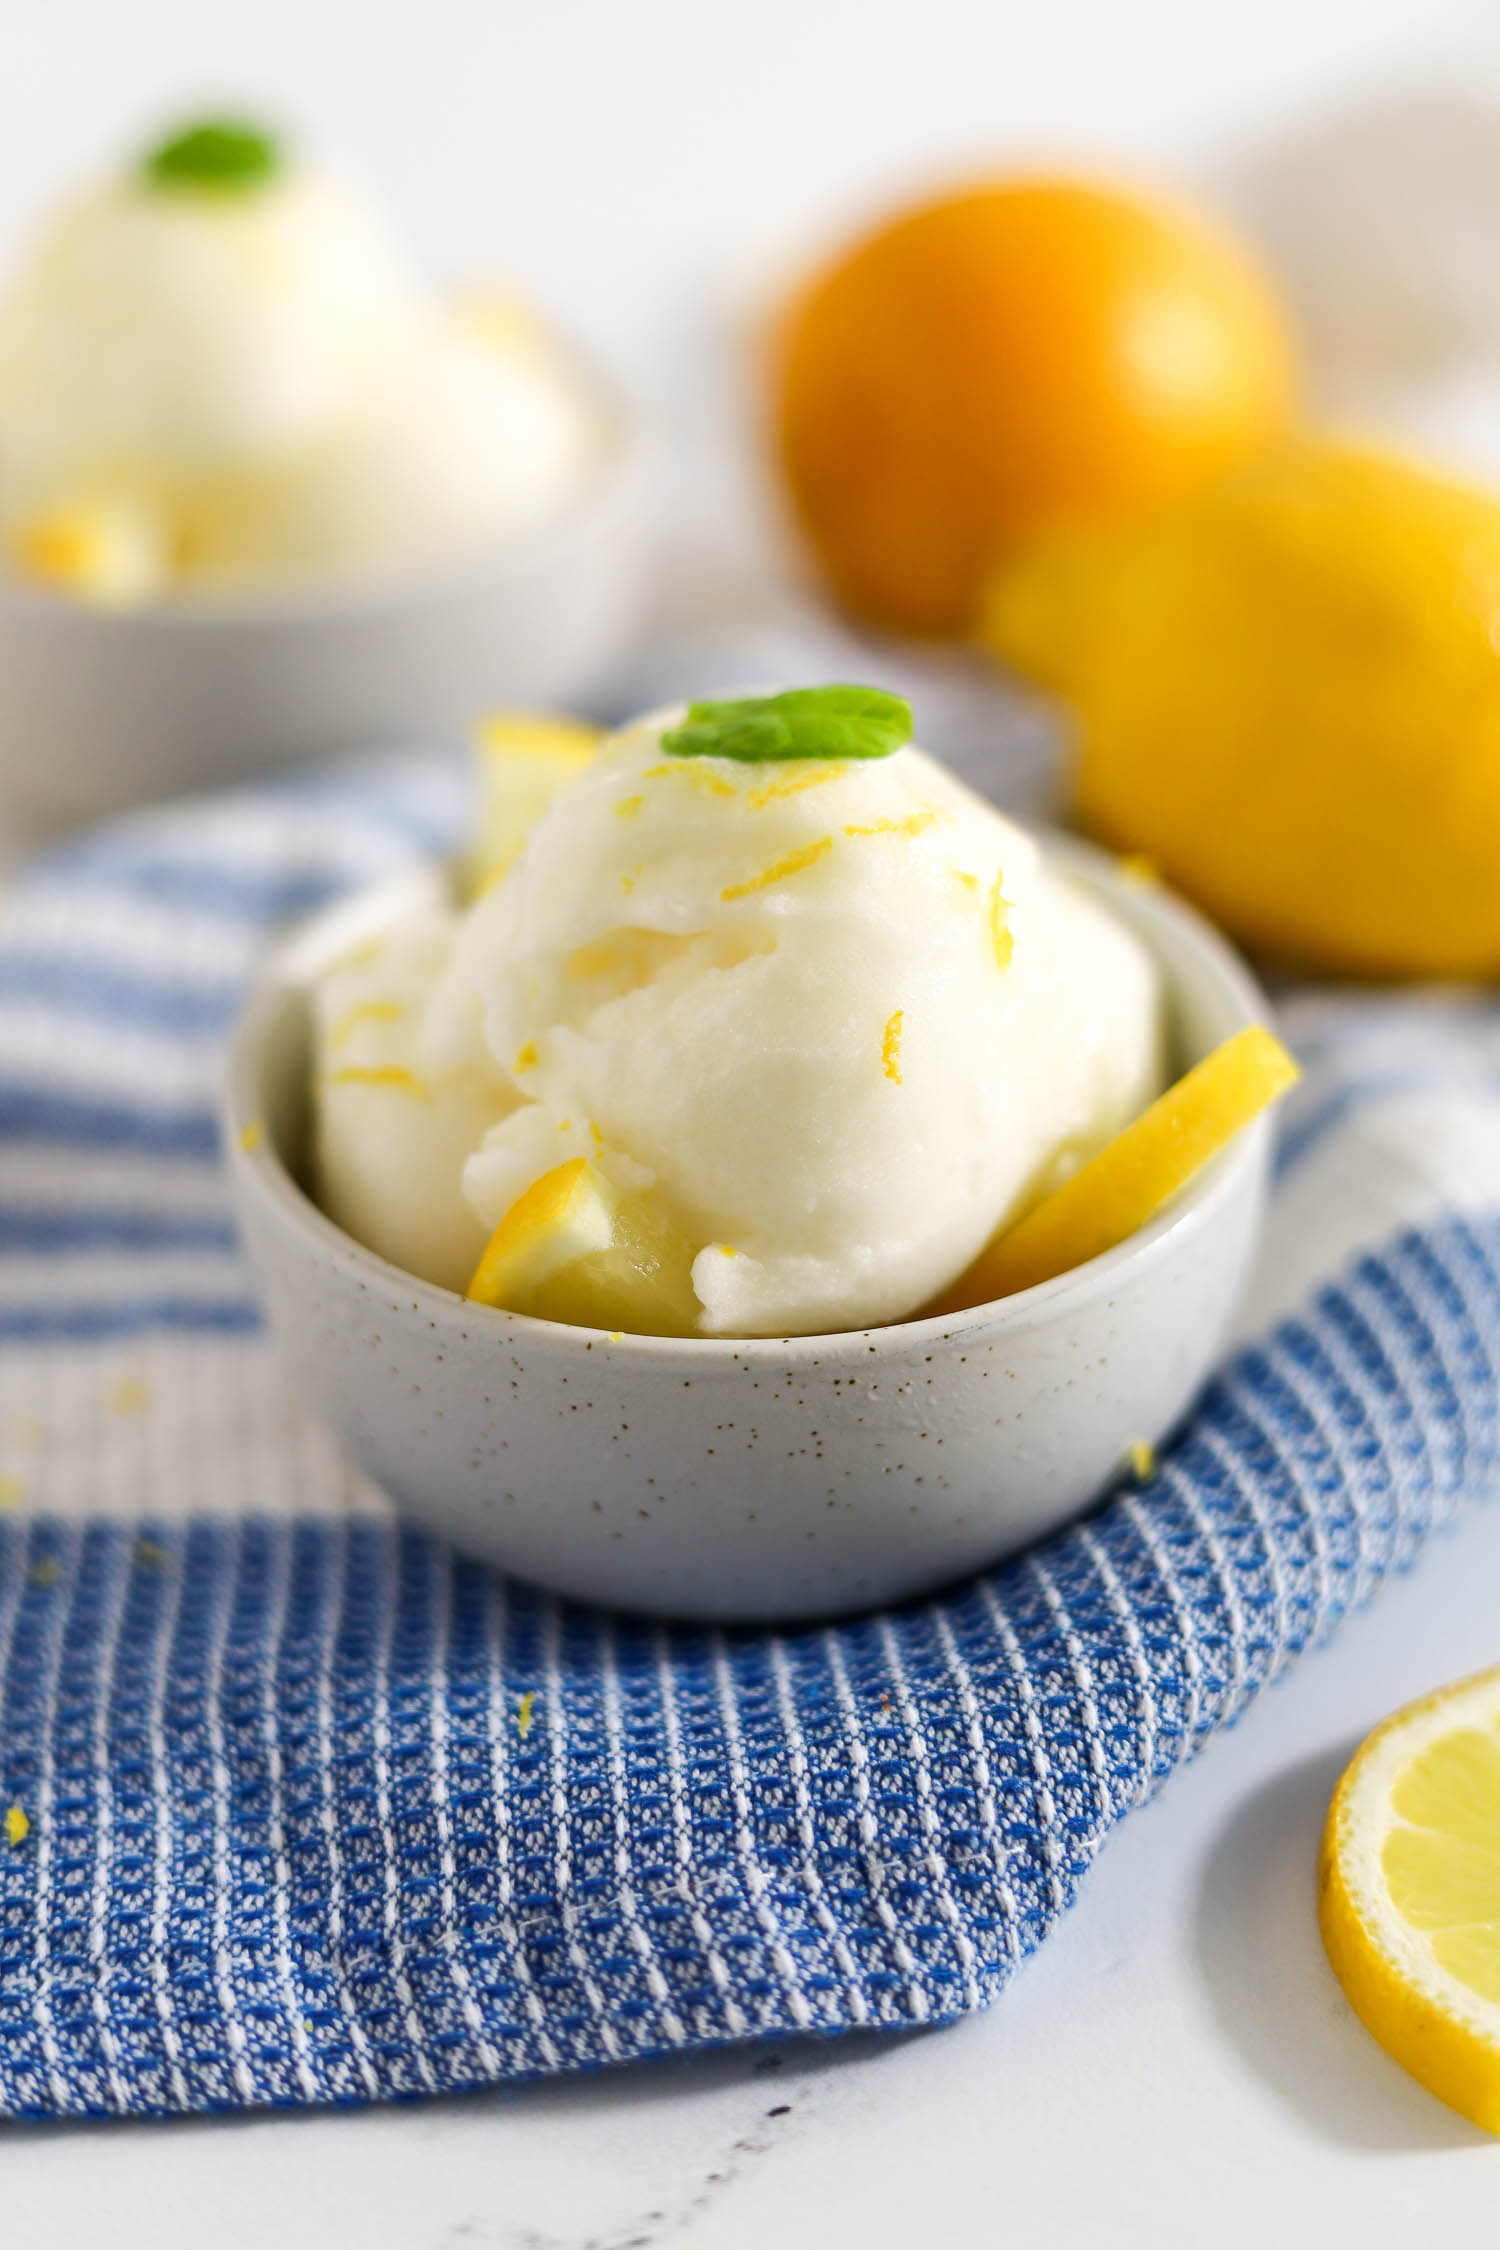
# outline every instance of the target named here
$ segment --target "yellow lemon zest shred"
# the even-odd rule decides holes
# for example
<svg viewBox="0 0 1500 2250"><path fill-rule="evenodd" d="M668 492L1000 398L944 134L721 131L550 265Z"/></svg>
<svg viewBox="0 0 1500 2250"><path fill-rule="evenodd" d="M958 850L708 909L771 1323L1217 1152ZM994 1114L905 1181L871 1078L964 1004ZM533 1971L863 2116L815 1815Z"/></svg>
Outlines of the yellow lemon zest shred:
<svg viewBox="0 0 1500 2250"><path fill-rule="evenodd" d="M643 795L637 793L617 801L614 807L616 815L622 818L631 818L639 812L645 801Z"/></svg>
<svg viewBox="0 0 1500 2250"><path fill-rule="evenodd" d="M24 1809L19 1804L11 1804L5 1812L5 1831L7 1843L12 1850L17 1849L24 1843L30 1832L31 1823Z"/></svg>
<svg viewBox="0 0 1500 2250"><path fill-rule="evenodd" d="M753 808L762 809L769 803L791 797L841 777L838 767L830 764L807 774L764 784L747 792L747 801Z"/></svg>
<svg viewBox="0 0 1500 2250"><path fill-rule="evenodd" d="M642 778L657 778L669 775L679 775L687 779L690 784L708 793L722 798L733 799L738 793L728 780L704 767L700 761L693 758L663 763L646 770Z"/></svg>
<svg viewBox="0 0 1500 2250"><path fill-rule="evenodd" d="M1132 1472L1138 1481L1145 1483L1155 1474L1157 1463L1156 1449L1147 1440L1137 1438L1127 1448L1127 1458Z"/></svg>
<svg viewBox="0 0 1500 2250"><path fill-rule="evenodd" d="M844 834L851 838L866 838L889 834L915 837L937 822L941 816L934 809L926 808L899 820L885 819L865 824L846 824Z"/></svg>
<svg viewBox="0 0 1500 2250"><path fill-rule="evenodd" d="M1004 873L997 876L991 895L989 909L989 924L995 959L998 967L1003 970L1009 966L1013 956L1014 938L1007 919L1010 903L1003 894Z"/></svg>
<svg viewBox="0 0 1500 2250"><path fill-rule="evenodd" d="M247 1123L242 1129L238 1137L238 1144L243 1153L252 1154L263 1145L265 1134L264 1122L257 1118Z"/></svg>
<svg viewBox="0 0 1500 2250"><path fill-rule="evenodd" d="M722 1243L717 1246L722 1257L731 1259L739 1255L736 1246L728 1243Z"/></svg>
<svg viewBox="0 0 1500 2250"><path fill-rule="evenodd" d="M884 1028L882 1044L882 1065L885 1077L897 1085L903 1084L899 1060L905 1010L897 1009L889 1017Z"/></svg>
<svg viewBox="0 0 1500 2250"><path fill-rule="evenodd" d="M617 1343L625 1340L625 1332L620 1330L615 1330L608 1333L606 1340L612 1343Z"/></svg>
<svg viewBox="0 0 1500 2250"><path fill-rule="evenodd" d="M376 936L361 943L339 958L335 968L341 970L370 965L382 956L385 949L385 938Z"/></svg>
<svg viewBox="0 0 1500 2250"><path fill-rule="evenodd" d="M740 884L730 885L721 891L721 900L727 903L772 886L808 868L823 858L832 849L833 837L825 836L808 845L795 850L754 877Z"/></svg>
<svg viewBox="0 0 1500 2250"><path fill-rule="evenodd" d="M603 1149L604 1142L603 1135L596 1122L591 1120L588 1128L592 1142L596 1152Z"/></svg>
<svg viewBox="0 0 1500 2250"><path fill-rule="evenodd" d="M21 1477L11 1473L2 1473L0 1477L0 1508L14 1507L22 1504L27 1496L27 1485Z"/></svg>
<svg viewBox="0 0 1500 2250"><path fill-rule="evenodd" d="M399 1065L344 1065L329 1073L329 1083L333 1085L358 1083L398 1090L425 1097L429 1090L410 1069Z"/></svg>
<svg viewBox="0 0 1500 2250"><path fill-rule="evenodd" d="M399 1003L377 1000L365 1000L353 1004L332 1028L329 1034L330 1045L341 1045L360 1023L366 1021L382 1022L399 1020L405 1011Z"/></svg>
<svg viewBox="0 0 1500 2250"><path fill-rule="evenodd" d="M517 1728L520 1738L524 1741L531 1730L536 1699L536 1691L528 1690L521 1697L517 1714Z"/></svg>
<svg viewBox="0 0 1500 2250"><path fill-rule="evenodd" d="M513 1061L512 1068L513 1075L520 1075L536 1067L538 1058L535 1040L528 1040L518 1051Z"/></svg>

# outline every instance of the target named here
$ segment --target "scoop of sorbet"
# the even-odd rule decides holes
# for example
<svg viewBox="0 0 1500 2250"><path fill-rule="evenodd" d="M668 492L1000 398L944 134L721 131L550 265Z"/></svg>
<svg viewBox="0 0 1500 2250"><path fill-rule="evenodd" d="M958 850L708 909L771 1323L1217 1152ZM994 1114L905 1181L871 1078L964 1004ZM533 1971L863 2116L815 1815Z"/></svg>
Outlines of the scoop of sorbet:
<svg viewBox="0 0 1500 2250"><path fill-rule="evenodd" d="M544 1172L580 1153L659 1206L693 1245L702 1332L728 1335L853 1329L906 1317L955 1278L996 1230L1123 1127L1160 1084L1160 1008L1155 968L1135 937L1044 865L1035 843L914 747L863 763L828 757L767 766L663 752L673 713L618 735L542 815L512 871L467 914L423 1021L429 1057L471 1053L476 1023L505 1098L462 1171L462 1195L485 1230ZM390 1190L419 1204L434 1191L414 1166Z"/></svg>
<svg viewBox="0 0 1500 2250"><path fill-rule="evenodd" d="M450 558L525 530L572 495L595 455L595 414L573 372L537 325L488 307L455 311L423 287L366 205L335 180L270 150L264 177L199 187L139 167L76 198L53 218L0 299L0 531L15 567L89 598L138 601L187 585L215 590L332 577L354 578ZM102 564L76 561L95 548L107 550Z"/></svg>

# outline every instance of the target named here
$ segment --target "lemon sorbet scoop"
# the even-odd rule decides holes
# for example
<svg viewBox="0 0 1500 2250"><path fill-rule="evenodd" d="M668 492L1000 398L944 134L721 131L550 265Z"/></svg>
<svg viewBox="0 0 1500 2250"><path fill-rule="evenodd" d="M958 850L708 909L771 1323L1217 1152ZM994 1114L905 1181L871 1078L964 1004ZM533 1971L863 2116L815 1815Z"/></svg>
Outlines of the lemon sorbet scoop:
<svg viewBox="0 0 1500 2250"><path fill-rule="evenodd" d="M506 868L440 942L430 933L428 997L395 988L425 1091L338 1079L329 1009L320 1064L324 1199L360 1238L449 1283L470 1216L477 1297L598 1327L726 1335L854 1330L908 1316L953 1282L1001 1226L1048 1192L1138 1113L1161 1083L1160 993L1152 960L1130 932L1044 865L1035 842L910 743L907 707L871 689L821 689L655 715L608 739L563 782ZM441 1090L451 1069L489 1120L457 1158L457 1116ZM366 963L360 997L379 1000L380 965Z"/></svg>

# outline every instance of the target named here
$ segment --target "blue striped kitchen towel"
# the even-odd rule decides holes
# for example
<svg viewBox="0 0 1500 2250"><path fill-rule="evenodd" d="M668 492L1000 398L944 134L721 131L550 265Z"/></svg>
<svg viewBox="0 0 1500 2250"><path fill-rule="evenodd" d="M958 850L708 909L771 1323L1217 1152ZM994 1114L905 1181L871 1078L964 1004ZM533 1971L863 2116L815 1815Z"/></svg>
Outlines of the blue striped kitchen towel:
<svg viewBox="0 0 1500 2250"><path fill-rule="evenodd" d="M752 2037L941 2022L987 2004L1064 1913L1112 1827L1468 1499L1489 1493L1500 1465L1500 1032L1476 996L1296 1000L1288 1026L1309 1067L1288 1121L1271 1240L1247 1336L1160 1472L1029 1555L936 1601L834 1628L729 1633L657 1627L553 1603L397 1526L284 1387L234 1235L214 1133L216 1055L257 944L282 919L447 842L463 814L457 768L417 757L363 763L121 823L58 851L10 887L0 918L0 2113L50 2116L341 2102L464 2088Z"/></svg>

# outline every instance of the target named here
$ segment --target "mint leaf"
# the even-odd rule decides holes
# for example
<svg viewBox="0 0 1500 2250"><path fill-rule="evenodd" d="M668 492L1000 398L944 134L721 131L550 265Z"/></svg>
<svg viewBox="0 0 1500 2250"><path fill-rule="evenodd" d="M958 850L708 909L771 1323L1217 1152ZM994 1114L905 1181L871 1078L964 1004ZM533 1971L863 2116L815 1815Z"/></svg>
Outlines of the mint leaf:
<svg viewBox="0 0 1500 2250"><path fill-rule="evenodd" d="M878 689L848 685L791 690L765 697L691 704L683 724L662 735L662 750L674 757L710 756L750 763L814 759L871 759L887 757L912 740L912 714L906 701Z"/></svg>
<svg viewBox="0 0 1500 2250"><path fill-rule="evenodd" d="M281 166L281 153L273 136L239 119L203 120L164 139L142 161L142 170L149 183L160 188L238 192L263 185L276 175Z"/></svg>

